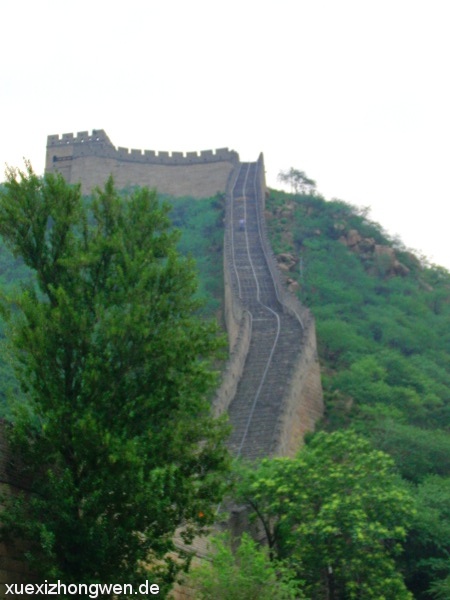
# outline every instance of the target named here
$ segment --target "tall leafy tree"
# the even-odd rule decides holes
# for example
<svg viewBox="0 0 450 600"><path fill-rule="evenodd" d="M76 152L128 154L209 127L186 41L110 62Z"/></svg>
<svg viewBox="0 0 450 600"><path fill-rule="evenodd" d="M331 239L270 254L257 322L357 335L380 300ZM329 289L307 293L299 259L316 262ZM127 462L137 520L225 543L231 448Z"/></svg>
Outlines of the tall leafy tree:
<svg viewBox="0 0 450 600"><path fill-rule="evenodd" d="M273 556L278 558L291 560L297 571L297 578L304 583L301 587L307 598L385 599L396 600L411 598L393 559L399 554L413 515L413 507L411 497L393 470L393 462L388 455L373 449L367 441L351 431L317 434L295 459L281 458L263 460L258 468L243 469L237 495L256 515L264 530Z"/></svg>
<svg viewBox="0 0 450 600"><path fill-rule="evenodd" d="M17 374L28 403L16 407L11 446L23 457L33 494L12 501L4 516L3 533L30 540L30 563L39 576L70 582L139 582L148 577L148 565L154 565L160 584L172 582L183 558L172 544L175 530L188 542L213 520L214 507L220 498L228 458L223 444L225 424L210 417L208 397L217 379L211 365L221 345L216 326L197 317L196 278L192 262L180 256L175 250L178 234L170 226L169 207L159 203L155 192L140 188L124 199L117 194L111 178L88 206L82 198L78 187L69 187L60 176L37 177L28 164L25 172L8 170L6 185L0 196L0 232L8 246L35 273L35 283L26 286L8 310L3 302Z"/></svg>

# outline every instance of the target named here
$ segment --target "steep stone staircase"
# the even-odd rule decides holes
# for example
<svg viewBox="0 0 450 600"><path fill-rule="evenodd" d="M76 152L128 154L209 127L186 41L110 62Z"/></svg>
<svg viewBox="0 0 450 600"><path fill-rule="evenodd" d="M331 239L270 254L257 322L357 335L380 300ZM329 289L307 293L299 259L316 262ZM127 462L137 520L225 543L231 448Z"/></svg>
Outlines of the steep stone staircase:
<svg viewBox="0 0 450 600"><path fill-rule="evenodd" d="M244 308L251 315L251 336L249 348L242 375L235 396L228 409L232 430L229 446L233 454L248 459L254 459L276 454L282 427L283 401L288 391L301 348L303 329L300 319L287 313L280 300L275 281L277 276L269 264L262 213L263 209L263 199L258 170L263 166L258 163L241 163L238 174L228 198L230 205L226 222L227 236L230 241L229 258L233 294L239 298Z"/></svg>

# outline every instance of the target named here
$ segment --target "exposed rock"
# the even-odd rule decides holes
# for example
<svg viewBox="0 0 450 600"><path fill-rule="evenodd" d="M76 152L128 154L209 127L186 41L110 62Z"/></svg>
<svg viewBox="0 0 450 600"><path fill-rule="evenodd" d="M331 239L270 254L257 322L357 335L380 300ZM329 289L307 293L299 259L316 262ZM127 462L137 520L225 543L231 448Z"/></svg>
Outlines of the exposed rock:
<svg viewBox="0 0 450 600"><path fill-rule="evenodd" d="M384 267L387 275L396 275L405 276L410 273L410 269L404 265L404 264L397 260L394 248L382 245L375 245L374 252L376 257L385 262Z"/></svg>
<svg viewBox="0 0 450 600"><path fill-rule="evenodd" d="M363 238L361 236L358 231L353 229L354 230L349 230L346 236L347 240L347 244L349 247L353 247L357 245L361 242Z"/></svg>
<svg viewBox="0 0 450 600"><path fill-rule="evenodd" d="M399 261L395 260L392 268L393 272L395 275L404 276L408 275L410 273L410 269L405 265Z"/></svg>
<svg viewBox="0 0 450 600"><path fill-rule="evenodd" d="M362 252L373 252L375 247L375 240L372 238L362 238L358 245L358 249Z"/></svg>
<svg viewBox="0 0 450 600"><path fill-rule="evenodd" d="M277 255L277 259L281 262L288 263L295 263L296 261L295 257L290 253L281 253Z"/></svg>
<svg viewBox="0 0 450 600"><path fill-rule="evenodd" d="M371 238L363 238L357 230L350 230L339 238L339 241L348 247L357 252L363 244L364 246L364 251L367 245ZM335 229L339 231L343 229L339 226L335 225ZM374 240L372 240L374 246Z"/></svg>
<svg viewBox="0 0 450 600"><path fill-rule="evenodd" d="M384 256L388 257L391 261L395 260L395 252L393 248L386 246L377 244L376 246L375 244L374 251L376 256Z"/></svg>
<svg viewBox="0 0 450 600"><path fill-rule="evenodd" d="M281 262L279 262L278 265L280 269L281 270L287 272L290 270L290 266L288 264Z"/></svg>
<svg viewBox="0 0 450 600"><path fill-rule="evenodd" d="M363 238L357 230L353 229L339 237L339 242L345 245L353 252L358 254L362 260L370 260L374 257L386 276L395 276L393 275L405 276L411 272L409 268L397 259L395 250L391 247L386 245L376 244L374 238ZM341 228L335 226L338 230Z"/></svg>
<svg viewBox="0 0 450 600"><path fill-rule="evenodd" d="M298 282L291 278L288 278L287 281L287 287L290 292L295 294L300 288L300 286Z"/></svg>
<svg viewBox="0 0 450 600"><path fill-rule="evenodd" d="M276 256L278 262L279 268L284 271L288 271L292 269L297 263L297 259L290 253L281 253Z"/></svg>

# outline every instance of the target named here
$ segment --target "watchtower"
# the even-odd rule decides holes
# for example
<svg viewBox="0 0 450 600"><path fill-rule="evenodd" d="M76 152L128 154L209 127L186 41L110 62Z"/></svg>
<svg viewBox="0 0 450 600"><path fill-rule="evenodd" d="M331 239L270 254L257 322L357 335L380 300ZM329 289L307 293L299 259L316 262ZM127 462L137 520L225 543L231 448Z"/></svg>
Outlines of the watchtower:
<svg viewBox="0 0 450 600"><path fill-rule="evenodd" d="M239 163L239 154L226 148L196 152L173 152L131 149L114 146L104 130L93 130L91 134L86 131L48 136L45 173L59 172L70 184L81 183L83 193L88 194L97 186L102 186L111 174L114 178L116 186L120 189L131 186L146 186L157 189L160 193L175 196L192 196L196 198L210 197L219 192L225 192L229 178L235 165Z"/></svg>

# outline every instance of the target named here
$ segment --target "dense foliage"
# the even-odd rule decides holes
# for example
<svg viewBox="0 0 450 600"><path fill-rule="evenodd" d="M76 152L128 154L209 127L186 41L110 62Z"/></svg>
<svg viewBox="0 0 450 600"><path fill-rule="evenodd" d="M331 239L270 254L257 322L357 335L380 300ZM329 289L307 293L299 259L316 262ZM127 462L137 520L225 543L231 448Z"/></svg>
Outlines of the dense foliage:
<svg viewBox="0 0 450 600"><path fill-rule="evenodd" d="M224 205L224 196L218 195L213 198L198 200L189 197L165 199L172 208L168 213L172 227L176 227L182 234L176 239L176 248L183 256L195 259L191 266L198 273L198 288L195 293L195 297L200 300L196 313L207 318L221 318L223 297L222 255ZM21 257L14 257L0 235L0 289L3 295L11 296L20 285L30 281L32 274ZM16 400L20 393L14 374L6 357L7 352L4 345L0 357L0 417L12 418L6 397L11 396ZM3 337L4 325L0 318L0 341ZM91 198L85 198L84 203L89 205ZM133 193L133 188L120 193Z"/></svg>
<svg viewBox="0 0 450 600"><path fill-rule="evenodd" d="M264 459L256 470L253 465L240 470L237 498L246 504L262 525L273 556L289 561L295 571L299 586L307 598L344 598L349 600L362 598L411 599L393 559L401 553L401 545L414 514L412 497L393 469L393 461L388 455L373 449L368 442L351 431L328 434L319 432L299 453L295 459L285 458Z"/></svg>
<svg viewBox="0 0 450 600"><path fill-rule="evenodd" d="M405 552L379 556L381 566L391 565L396 582L401 571L414 597L423 600L449 598L450 564L450 515L449 510L450 446L450 274L443 268L429 264L386 234L380 226L369 219L368 211L358 209L339 200L326 201L312 189L297 186L297 190L311 189L312 193L288 194L271 190L266 202L266 215L271 241L276 254L289 255L287 276L292 289L297 289L300 298L315 314L327 414L321 427L330 432L354 430L375 448L390 455L415 500L416 513L406 520L411 525L404 544ZM217 314L220 308L222 279L221 242L224 199L218 197L201 202L190 199L170 200L174 207L170 217L184 233L176 245L182 252L195 256L201 276L200 296L207 299L206 313ZM22 261L15 258L0 244L0 285L7 293L18 280L26 281L30 276ZM320 488L325 498L341 482L353 477L351 468L346 475L340 465L335 479L334 468L322 474ZM216 572L232 574L225 582L237 577L236 564L222 546L224 561ZM9 386L18 394L12 374L0 365L1 395ZM255 551L243 545L251 568L258 572L258 556L248 557ZM279 486L292 487L294 465ZM355 546L349 543L348 569L353 565L351 551ZM381 471L393 482L390 466ZM333 515L335 524L345 512ZM324 564L316 564L321 570L323 582ZM406 526L396 540L403 539ZM295 552L300 553L302 544L298 543ZM376 518L367 513L368 522ZM318 452L314 445L310 453Z"/></svg>
<svg viewBox="0 0 450 600"><path fill-rule="evenodd" d="M200 600L299 600L305 597L299 587L299 583L293 570L288 568L282 561L272 559L265 547L259 547L248 534L244 533L237 548L233 548L233 544L229 535L217 536L211 540L209 558L194 569L189 580L190 585L196 590L196 597Z"/></svg>
<svg viewBox="0 0 450 600"><path fill-rule="evenodd" d="M222 309L223 295L223 273L222 268L223 260L222 255L224 224L225 197L218 193L215 197L207 199L197 200L193 198L168 198L171 207L170 217L172 224L182 232L177 247L181 254L195 258L196 267L200 275L199 280L199 296L203 300L202 313L208 316L213 314L220 318Z"/></svg>
<svg viewBox="0 0 450 600"><path fill-rule="evenodd" d="M392 456L402 476L410 482L419 503L415 524L406 542L406 580L416 598L431 599L430 587L437 592L448 587L450 538L441 535L450 525L450 518L445 508L450 469L450 274L443 268L429 264L386 234L381 227L368 219L368 211L357 209L339 200L327 201L317 195L295 195L272 191L266 203L269 233L276 254L291 254L291 266L287 275L292 285L297 287L299 297L315 314L326 407L324 426L329 431L354 427L377 447ZM430 523L439 514L441 530L431 527ZM432 482L434 498L429 497Z"/></svg>
<svg viewBox="0 0 450 600"><path fill-rule="evenodd" d="M12 498L2 516L3 534L31 542L29 552L32 569L43 579L77 583L141 582L149 577L146 564L157 570L158 584L170 584L183 557L172 544L175 529L187 543L212 522L227 465L227 454L223 445L225 425L210 418L208 397L217 379L210 366L221 344L215 324L198 316L197 284L192 262L175 251L179 235L170 225L167 205L160 204L155 193L143 188L122 199L110 179L89 205L83 202L78 187L68 186L60 176L38 179L29 166L27 172L9 171L7 183L0 196L0 233L14 256L20 257L33 275L22 290L3 304L17 377L24 397L16 406L10 443L23 458L33 495Z"/></svg>

